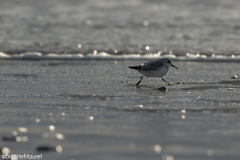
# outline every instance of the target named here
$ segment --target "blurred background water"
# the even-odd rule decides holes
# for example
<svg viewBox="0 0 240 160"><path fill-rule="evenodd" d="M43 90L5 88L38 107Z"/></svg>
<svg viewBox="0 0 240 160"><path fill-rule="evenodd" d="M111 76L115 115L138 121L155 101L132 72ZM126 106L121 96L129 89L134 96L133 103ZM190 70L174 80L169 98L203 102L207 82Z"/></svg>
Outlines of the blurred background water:
<svg viewBox="0 0 240 160"><path fill-rule="evenodd" d="M239 39L240 35L240 2L233 0L214 0L210 1L204 0L124 0L120 1L100 0L43 0L39 1L27 0L1 0L0 5L0 51L9 54L17 54L26 52L55 53L67 54L82 53L84 54L91 53L95 50L99 52L103 51L112 54L142 54L163 52L161 54L172 53L178 56L185 56L186 53L210 55L239 55L240 51Z"/></svg>

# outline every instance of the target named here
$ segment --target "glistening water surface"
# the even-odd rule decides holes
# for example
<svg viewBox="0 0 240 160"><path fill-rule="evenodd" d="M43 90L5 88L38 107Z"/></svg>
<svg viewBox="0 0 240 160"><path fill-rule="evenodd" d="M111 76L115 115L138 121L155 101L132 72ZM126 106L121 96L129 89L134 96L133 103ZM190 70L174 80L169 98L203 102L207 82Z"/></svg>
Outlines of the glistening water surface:
<svg viewBox="0 0 240 160"><path fill-rule="evenodd" d="M17 133L21 137L27 136L27 142L23 138L17 141L2 140L1 146L10 148L11 153L21 154L25 153L34 154L42 154L44 159L155 159L181 159L210 159L223 160L227 159L236 160L240 158L239 149L239 104L240 80L231 78L234 74L239 74L237 67L239 63L210 63L188 62L175 62L179 70L171 68L165 79L174 85L168 86L161 80L144 78L140 86L134 86L140 77L136 71L128 69L127 66L142 63L140 61L21 61L2 61L0 74L1 82L1 93L0 97L1 105L1 136L5 138ZM42 145L50 147L61 146L61 154L54 151L42 151L37 149ZM167 91L160 91L159 87L167 87ZM23 132L19 127L27 128L27 132Z"/></svg>
<svg viewBox="0 0 240 160"><path fill-rule="evenodd" d="M123 0L119 1L99 0L43 0L39 1L25 0L20 1L18 0L1 0L0 5L0 51L12 54L17 54L25 52L58 53L66 53L70 54L75 53L91 53L95 50L102 51L112 54L130 54L135 53L139 54L156 53L160 51L167 53L170 51L177 55L184 55L187 53L197 53L209 55L215 54L226 55L239 55L240 51L239 43L240 31L239 11L240 3L234 0L213 0L209 1L191 0Z"/></svg>

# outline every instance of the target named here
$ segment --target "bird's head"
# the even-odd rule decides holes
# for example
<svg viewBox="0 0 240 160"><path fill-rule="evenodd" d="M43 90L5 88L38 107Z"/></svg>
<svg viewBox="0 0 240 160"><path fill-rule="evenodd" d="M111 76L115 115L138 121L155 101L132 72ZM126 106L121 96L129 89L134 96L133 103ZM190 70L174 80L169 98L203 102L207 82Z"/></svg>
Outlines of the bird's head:
<svg viewBox="0 0 240 160"><path fill-rule="evenodd" d="M171 65L173 67L177 69L179 69L173 64L172 63L171 59L167 58L163 58L163 60L169 68Z"/></svg>

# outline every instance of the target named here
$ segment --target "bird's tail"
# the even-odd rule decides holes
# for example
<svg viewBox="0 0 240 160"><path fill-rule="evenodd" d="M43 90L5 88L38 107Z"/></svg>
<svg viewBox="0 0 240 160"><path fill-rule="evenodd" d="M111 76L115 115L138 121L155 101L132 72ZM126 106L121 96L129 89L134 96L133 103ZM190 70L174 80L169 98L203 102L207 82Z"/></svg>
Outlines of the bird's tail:
<svg viewBox="0 0 240 160"><path fill-rule="evenodd" d="M134 69L140 71L142 67L143 66L129 66L130 69Z"/></svg>

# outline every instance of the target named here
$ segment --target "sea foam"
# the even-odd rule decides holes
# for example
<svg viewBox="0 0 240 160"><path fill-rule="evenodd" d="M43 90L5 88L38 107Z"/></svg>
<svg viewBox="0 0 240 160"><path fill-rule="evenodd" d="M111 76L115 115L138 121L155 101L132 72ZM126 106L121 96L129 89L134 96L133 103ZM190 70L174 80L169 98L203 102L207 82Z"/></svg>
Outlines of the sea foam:
<svg viewBox="0 0 240 160"><path fill-rule="evenodd" d="M229 56L223 55L215 55L213 54L210 56L205 55L201 54L193 54L187 53L184 55L178 56L172 53L161 55L161 52L155 53L150 53L142 55L140 54L127 54L117 55L111 54L104 52L84 54L80 53L76 54L57 54L55 53L43 54L39 52L27 52L20 54L9 54L1 52L0 53L0 60L147 60L161 58L170 58L174 60L181 61L187 61L218 62L240 62L240 55L233 55Z"/></svg>

